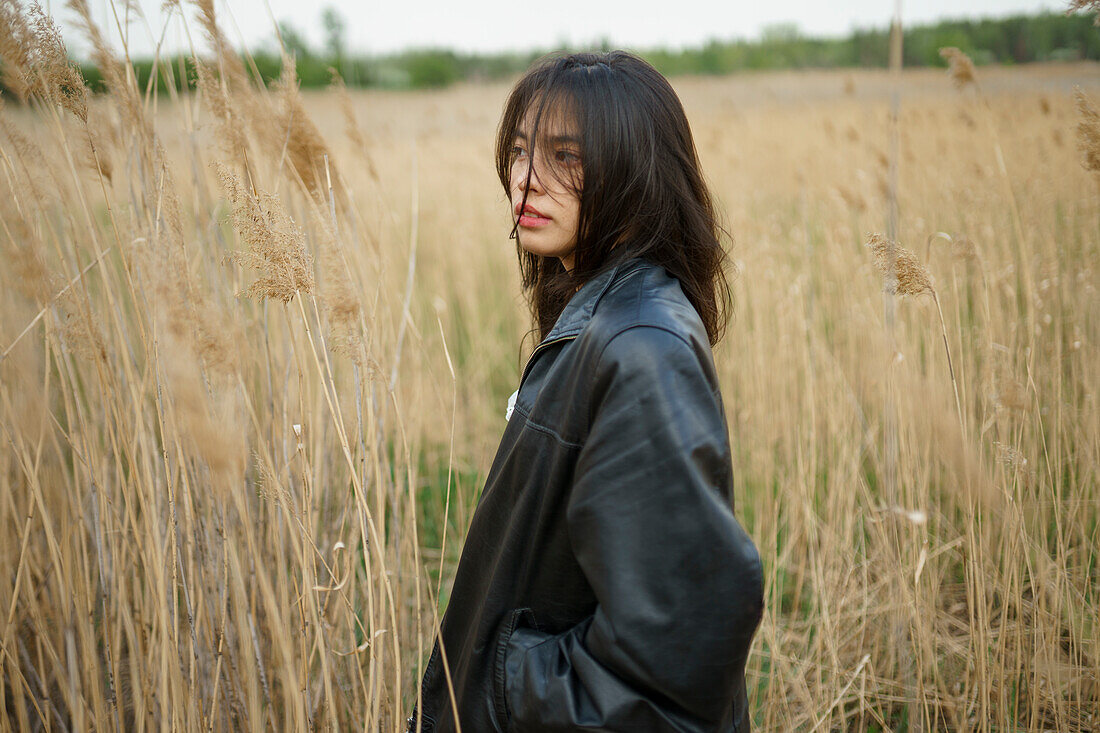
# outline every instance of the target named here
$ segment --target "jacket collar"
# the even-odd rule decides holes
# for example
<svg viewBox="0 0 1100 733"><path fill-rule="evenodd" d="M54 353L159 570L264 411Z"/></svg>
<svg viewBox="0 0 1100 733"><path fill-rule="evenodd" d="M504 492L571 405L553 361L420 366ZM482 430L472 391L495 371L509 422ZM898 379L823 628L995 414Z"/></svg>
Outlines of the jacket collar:
<svg viewBox="0 0 1100 733"><path fill-rule="evenodd" d="M648 264L643 258L635 257L616 264L600 273L582 285L565 306L554 326L541 343L545 343L563 338L575 337L591 318L599 302L618 276L626 274Z"/></svg>

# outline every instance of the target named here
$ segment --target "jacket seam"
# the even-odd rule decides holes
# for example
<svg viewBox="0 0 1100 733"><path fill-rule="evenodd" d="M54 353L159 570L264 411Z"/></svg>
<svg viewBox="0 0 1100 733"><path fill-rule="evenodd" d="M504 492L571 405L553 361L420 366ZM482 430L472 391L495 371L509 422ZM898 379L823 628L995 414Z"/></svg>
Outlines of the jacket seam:
<svg viewBox="0 0 1100 733"><path fill-rule="evenodd" d="M674 336L690 349L694 350L692 343L679 332L662 324L641 322L636 322L624 326L613 332L601 349L600 353L596 360L597 370L600 363L606 350L617 337L631 330L641 328L649 328L666 332Z"/></svg>
<svg viewBox="0 0 1100 733"><path fill-rule="evenodd" d="M635 312L634 319L640 321L644 302L643 292L645 292L647 282L652 272L651 270L643 270L641 273L641 282L637 284L635 295Z"/></svg>
<svg viewBox="0 0 1100 733"><path fill-rule="evenodd" d="M514 413L519 413L525 421L525 425L552 438L563 447L575 449L579 449L583 447L583 443L573 442L566 439L551 428L542 425L531 419L529 412L522 408L518 403L513 407Z"/></svg>

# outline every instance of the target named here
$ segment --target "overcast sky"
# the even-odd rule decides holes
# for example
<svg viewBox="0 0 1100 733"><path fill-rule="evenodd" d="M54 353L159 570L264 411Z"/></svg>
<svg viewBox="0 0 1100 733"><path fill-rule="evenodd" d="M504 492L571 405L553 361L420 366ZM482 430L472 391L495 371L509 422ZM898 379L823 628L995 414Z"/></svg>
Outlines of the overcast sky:
<svg viewBox="0 0 1100 733"><path fill-rule="evenodd" d="M320 48L324 38L320 17L323 8L331 6L343 16L346 24L346 46L354 53L383 53L410 47L444 47L462 51L547 49L565 43L578 46L607 37L616 47L631 48L695 46L709 39L758 38L763 28L779 23L793 23L807 36L843 36L855 28L883 28L890 22L894 0L671 0L661 3L644 0L557 0L553 2L496 2L484 0L214 0L225 31L236 44L242 41L252 49L274 45L273 18L293 24L311 45ZM1069 0L902 0L903 24L921 24L944 18L976 18L1045 11L1064 11ZM162 0L136 0L131 4L141 8L157 38L168 23L165 44L172 51L187 47L179 15L169 20L161 11ZM86 45L71 23L73 15L60 0L44 0L43 5L57 14L68 47L75 56L85 56ZM145 23L132 14L129 28L131 53L135 56L150 56L155 44ZM108 0L87 0L102 28L119 38ZM122 0L114 0L120 14L125 13Z"/></svg>

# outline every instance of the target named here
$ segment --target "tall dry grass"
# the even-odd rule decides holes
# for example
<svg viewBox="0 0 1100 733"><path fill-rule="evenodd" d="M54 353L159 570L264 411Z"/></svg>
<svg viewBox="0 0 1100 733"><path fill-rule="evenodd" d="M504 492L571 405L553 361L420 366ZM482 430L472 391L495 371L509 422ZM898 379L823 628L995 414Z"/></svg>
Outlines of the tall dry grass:
<svg viewBox="0 0 1100 733"><path fill-rule="evenodd" d="M395 729L411 707L411 674L432 634L432 603L420 569L414 493L418 468L399 402L380 371L397 365L390 346L400 315L370 223L348 197L347 184L299 95L291 64L275 90L256 88L221 32L212 3L202 3L199 29L216 53L194 56L201 94L167 100L135 86L128 64L109 48L82 0L72 0L110 91L91 100L69 65L54 25L40 10L4 3L4 73L20 82L25 108L3 110L4 236L3 342L3 545L2 635L4 691L0 718L16 729Z"/></svg>
<svg viewBox="0 0 1100 733"><path fill-rule="evenodd" d="M0 436L0 636L1 718L10 729L398 729L407 714L476 497L503 425L503 406L518 377L525 322L502 197L491 167L492 130L507 88L480 85L430 93L299 92L290 72L270 91L250 84L248 58L235 55L210 2L191 26L200 91L192 96L136 88L124 58L108 49L79 0L72 1L111 90L91 98L72 82L49 21L8 2L0 5L0 55L9 85L27 96L0 109ZM705 168L735 235L737 315L716 353L734 449L738 513L758 543L768 570L766 614L749 667L753 714L761 730L1093 731L1100 723L1100 645L1097 632L1100 297L1097 292L1100 222L1088 111L1099 90L1093 66L973 71L982 84L956 90L943 72L905 72L897 124L896 188L891 182L889 76L875 72L780 74L674 82L690 113ZM885 229L891 188L898 205L896 240L912 257L914 297L897 300L892 329L884 326L883 279L865 242ZM883 464L886 414L898 435L894 469Z"/></svg>

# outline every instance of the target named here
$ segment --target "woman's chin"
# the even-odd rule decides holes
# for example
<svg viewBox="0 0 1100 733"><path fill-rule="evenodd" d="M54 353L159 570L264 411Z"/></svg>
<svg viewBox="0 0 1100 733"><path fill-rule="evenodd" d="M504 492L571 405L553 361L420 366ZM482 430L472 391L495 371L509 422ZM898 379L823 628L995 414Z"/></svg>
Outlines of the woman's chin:
<svg viewBox="0 0 1100 733"><path fill-rule="evenodd" d="M568 254L559 248L547 246L540 246L539 241L531 242L529 237L526 242L522 234L520 236L520 245L524 251L533 255L550 258L559 258Z"/></svg>

